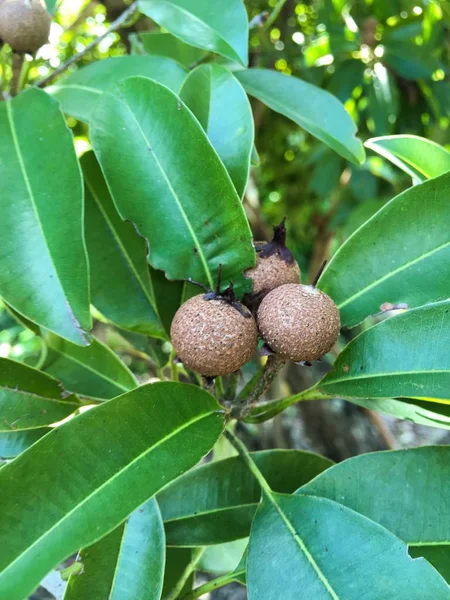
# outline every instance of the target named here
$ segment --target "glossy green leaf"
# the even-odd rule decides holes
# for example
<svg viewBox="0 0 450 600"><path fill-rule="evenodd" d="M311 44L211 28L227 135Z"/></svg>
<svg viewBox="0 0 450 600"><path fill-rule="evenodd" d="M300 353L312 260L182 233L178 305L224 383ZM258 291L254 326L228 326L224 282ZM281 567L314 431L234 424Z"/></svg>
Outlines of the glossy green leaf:
<svg viewBox="0 0 450 600"><path fill-rule="evenodd" d="M448 483L450 476L450 446L434 446L366 454L348 459L326 471L299 489L298 493L322 497L338 502L380 524L408 544L413 546L450 544L450 514L447 509L448 501Z"/></svg>
<svg viewBox="0 0 450 600"><path fill-rule="evenodd" d="M158 494L158 500L165 525L167 544L178 546L197 546L217 544L247 537L250 530L250 525L261 496L261 491L259 485L238 456L201 466L187 474ZM254 460L274 489L281 492L292 492L297 488L299 479L306 482L331 465L330 461L318 455L294 450L272 450L252 453Z"/></svg>
<svg viewBox="0 0 450 600"><path fill-rule="evenodd" d="M442 175L450 170L450 153L445 148L430 140L411 135L396 135L391 136L371 138L365 142L365 146L387 159L415 179L421 181Z"/></svg>
<svg viewBox="0 0 450 600"><path fill-rule="evenodd" d="M419 79L431 79L433 73L444 65L437 59L426 45L418 46L419 45L404 42L393 43L389 43L384 47L383 62L391 68L395 72L405 79L412 81L416 81Z"/></svg>
<svg viewBox="0 0 450 600"><path fill-rule="evenodd" d="M450 302L442 302L436 304L418 308L390 318L367 330L351 341L341 353L333 366L332 370L318 385L319 390L329 394L347 397L374 398L409 397L422 398L427 397L448 399L450 380L450 355L448 351L448 342L450 335Z"/></svg>
<svg viewBox="0 0 450 600"><path fill-rule="evenodd" d="M222 431L223 423L222 411L214 398L196 386L172 382L164 382L143 386L88 411L51 432L11 463L0 469L0 485L3 493L0 520L0 597L10 600L21 600L35 588L44 575L72 553L97 541L114 529L134 510L168 483L193 466L209 451ZM36 518L36 498L39 498L39 518Z"/></svg>
<svg viewBox="0 0 450 600"><path fill-rule="evenodd" d="M200 570L220 575L236 570L241 561L248 544L248 539L244 538L230 542L207 547L200 560L198 566Z"/></svg>
<svg viewBox="0 0 450 600"><path fill-rule="evenodd" d="M403 399L381 398L346 398L352 403L368 409L390 415L399 419L404 419L417 424L447 429L450 429L450 400L442 401L438 400L434 401L430 397L425 400L419 400L411 398Z"/></svg>
<svg viewBox="0 0 450 600"><path fill-rule="evenodd" d="M381 62L376 62L373 69L369 85L367 87L368 111L368 115L371 121L369 125L377 135L387 135L392 131L396 121L399 109L398 94L395 79L383 65Z"/></svg>
<svg viewBox="0 0 450 600"><path fill-rule="evenodd" d="M37 428L22 430L5 432L0 432L0 459L9 459L14 458L23 452L42 437L51 431L51 428L45 427Z"/></svg>
<svg viewBox="0 0 450 600"><path fill-rule="evenodd" d="M272 494L270 498L265 498L254 519L250 537L247 567L247 587L249 600L279 600L281 585L283 600L297 600L300 596L317 600L359 600L364 597L373 600L386 600L391 597L397 600L442 600L450 599L450 588L435 570L423 559L412 560L408 555L406 545L386 529L342 505L324 498ZM372 496L374 491L372 480Z"/></svg>
<svg viewBox="0 0 450 600"><path fill-rule="evenodd" d="M223 264L223 281L233 281L239 294L248 288L249 282L242 273L255 260L250 231L244 211L229 176L195 117L170 90L151 80L142 78L129 78L103 95L97 106L91 130L91 139L115 203L123 219L131 220L141 234L149 240L151 251L149 260L155 268L165 271L169 279L193 279L213 288L219 265Z"/></svg>
<svg viewBox="0 0 450 600"><path fill-rule="evenodd" d="M168 600L176 587L177 587L186 570L191 562L192 558L192 550L189 548L176 548L166 547L166 554L164 578L161 599L164 600ZM181 596L187 593L192 589L194 579L194 575L192 571L180 593Z"/></svg>
<svg viewBox="0 0 450 600"><path fill-rule="evenodd" d="M186 67L189 67L206 55L205 51L185 43L184 42L168 33L164 33L157 31L144 32L137 34L131 34L129 37L132 49L136 54L145 54L168 57Z"/></svg>
<svg viewBox="0 0 450 600"><path fill-rule="evenodd" d="M378 313L384 303L405 303L410 307L416 307L427 303L445 299L450 296L450 215L448 199L450 188L450 173L413 187L395 197L351 235L326 266L317 286L332 297L340 310L342 326L356 326L369 315Z"/></svg>
<svg viewBox="0 0 450 600"><path fill-rule="evenodd" d="M102 399L109 399L135 388L137 384L136 379L126 366L110 348L95 338L89 347L82 348L64 340L53 334L49 333L43 336L48 347L48 352L43 367L46 372L61 381L67 390L86 396Z"/></svg>
<svg viewBox="0 0 450 600"><path fill-rule="evenodd" d="M164 530L156 499L151 499L132 514L126 522L96 543L80 552L77 559L84 565L81 573L70 577L64 600L106 599L111 600L160 600L163 580L165 557Z"/></svg>
<svg viewBox="0 0 450 600"><path fill-rule="evenodd" d="M178 93L186 74L186 70L180 65L169 58L146 56L122 56L120 57L113 57L98 61L80 69L61 80L55 85L49 87L45 90L58 100L64 112L82 121L89 122L96 103L103 92L109 89L119 81L132 76L142 76L158 81Z"/></svg>
<svg viewBox="0 0 450 600"><path fill-rule="evenodd" d="M152 19L176 37L189 44L221 55L233 60L240 62L245 66L248 62L248 20L245 6L241 0L218 0L214 3L197 0L139 0L139 10L144 14Z"/></svg>
<svg viewBox="0 0 450 600"><path fill-rule="evenodd" d="M43 91L33 88L26 91L10 101L0 103L0 239L0 294L17 312L81 346L88 343L88 331L91 327L89 308L87 258L82 231L83 195L80 169L75 153L72 136L56 103Z"/></svg>
<svg viewBox="0 0 450 600"><path fill-rule="evenodd" d="M227 169L239 196L243 196L247 182L254 139L254 125L251 107L246 94L242 87L233 74L223 67L212 64L205 64L198 67L191 72L186 79L180 92L180 97L192 111L206 132L210 141Z"/></svg>
<svg viewBox="0 0 450 600"><path fill-rule="evenodd" d="M20 430L29 430L41 428L64 419L80 407L80 401L74 396L68 396L58 381L42 372L18 362L4 358L0 358L0 432L16 432ZM82 349L76 345L76 349Z"/></svg>
<svg viewBox="0 0 450 600"><path fill-rule="evenodd" d="M357 164L362 163L365 158L364 148L360 141L355 137L356 127L343 105L333 96L327 92L295 77L287 76L275 71L264 69L251 69L243 71L237 71L235 75L249 94L253 96L277 112L287 117L314 136L322 141L343 157Z"/></svg>
<svg viewBox="0 0 450 600"><path fill-rule="evenodd" d="M139 236L131 223L123 221L118 214L95 156L93 152L87 152L81 159L86 191L86 206L85 215L86 239L90 263L91 291L93 304L106 318L122 328L151 336L167 337L159 319L147 261L147 246L145 240ZM115 276L110 277L112 268Z"/></svg>

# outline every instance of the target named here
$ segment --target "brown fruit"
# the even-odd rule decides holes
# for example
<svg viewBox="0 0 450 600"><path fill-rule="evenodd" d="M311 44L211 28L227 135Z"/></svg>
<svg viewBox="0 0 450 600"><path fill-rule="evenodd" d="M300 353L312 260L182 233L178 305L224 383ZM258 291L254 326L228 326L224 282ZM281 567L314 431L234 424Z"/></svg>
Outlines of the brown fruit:
<svg viewBox="0 0 450 600"><path fill-rule="evenodd" d="M238 370L249 360L256 349L257 341L257 329L255 321L250 312L240 304L239 310L221 298L205 300L203 293L190 299L181 306L175 315L171 328L171 337L173 346L179 359L183 362L185 366L207 377L215 377L231 373ZM244 312L247 316L243 316L240 311Z"/></svg>
<svg viewBox="0 0 450 600"><path fill-rule="evenodd" d="M274 227L274 236L271 242L255 242L256 256L256 267L249 269L245 272L246 277L253 279L253 291L245 296L244 303L253 309L257 307L266 294L272 290L282 285L290 283L299 284L301 275L299 267L292 254L285 244L286 236L286 229L283 220L279 225Z"/></svg>
<svg viewBox="0 0 450 600"><path fill-rule="evenodd" d="M296 362L316 360L328 352L333 346L338 338L340 327L340 318L338 309L329 296L312 286L289 284L279 287L268 294L261 303L257 315L258 326L261 334L271 349L275 352Z"/></svg>
<svg viewBox="0 0 450 600"><path fill-rule="evenodd" d="M9 44L14 51L21 52L35 53L39 48L47 42L50 30L51 18L47 11L46 6L43 0L3 0L0 4L0 37L5 43Z"/></svg>

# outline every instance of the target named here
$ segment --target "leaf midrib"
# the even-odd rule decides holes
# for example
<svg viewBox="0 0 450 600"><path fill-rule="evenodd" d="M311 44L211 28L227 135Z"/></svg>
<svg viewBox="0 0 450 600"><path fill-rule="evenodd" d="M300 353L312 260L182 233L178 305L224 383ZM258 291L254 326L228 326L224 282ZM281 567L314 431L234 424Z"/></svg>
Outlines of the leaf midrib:
<svg viewBox="0 0 450 600"><path fill-rule="evenodd" d="M49 343L49 346L54 352L79 365L83 368L99 377L101 379L126 392L128 392L135 388L126 387L122 384L110 378L103 373L101 373L88 365L88 364L81 361L75 358L71 355L64 352L58 348L53 347Z"/></svg>
<svg viewBox="0 0 450 600"><path fill-rule="evenodd" d="M122 253L131 270L139 283L150 305L159 321L161 321L156 305L154 297L154 292L150 276L148 281L150 288L150 293L146 287L134 265L132 260L118 233L117 233L98 196L95 191L86 173L84 175L85 182L91 194L93 199L101 213Z"/></svg>
<svg viewBox="0 0 450 600"><path fill-rule="evenodd" d="M18 160L23 179L33 210L39 228L55 274L57 278L60 288L64 296L70 319L75 326L81 338L86 341L85 333L72 309L63 286L50 249L40 217L31 185L26 168L19 142L13 117L12 105L11 101L6 101L6 112L12 139Z"/></svg>
<svg viewBox="0 0 450 600"><path fill-rule="evenodd" d="M392 277L414 265L450 246L450 241L449 241L431 250L400 266L368 285L358 291L341 303L337 305L338 309L341 309L370 290L385 282Z"/></svg>
<svg viewBox="0 0 450 600"><path fill-rule="evenodd" d="M239 55L225 38L215 29L196 15L183 7L175 5L171 2L167 0L159 0L159 4L165 4L192 18L195 21L208 29L214 33L220 41L222 41L232 53L234 57L238 57L240 63L242 61Z"/></svg>
<svg viewBox="0 0 450 600"><path fill-rule="evenodd" d="M191 224L180 200L159 160L153 147L144 132L130 105L123 95L122 97L122 101L131 115L148 148L152 150L152 155L158 167L175 202L193 240L198 251L198 255L202 263L204 271L211 289L214 289L214 284L202 246Z"/></svg>
<svg viewBox="0 0 450 600"><path fill-rule="evenodd" d="M333 600L341 600L335 592L327 578L320 568L312 555L309 551L305 543L288 518L274 497L272 490L270 490L270 494L266 492L266 495L275 508L295 542L299 547L316 573L319 579Z"/></svg>
<svg viewBox="0 0 450 600"><path fill-rule="evenodd" d="M349 381L353 382L354 381L361 380L384 377L396 377L404 375L415 375L438 374L445 374L450 375L450 367L446 370L442 369L434 370L433 369L427 370L403 371L391 372L360 375L353 377L347 377L336 379L331 379L327 382L326 378L323 384L319 385L320 388L326 387L328 385L332 385L338 383Z"/></svg>
<svg viewBox="0 0 450 600"><path fill-rule="evenodd" d="M84 505L123 474L136 463L142 459L148 454L173 437L194 424L210 417L214 414L214 410L197 416L169 433L137 456L124 467L117 472L89 494L38 538L13 560L0 573L0 583L3 576L23 558L28 553L38 544L47 537ZM167 486L171 482L167 482Z"/></svg>
<svg viewBox="0 0 450 600"><path fill-rule="evenodd" d="M236 510L243 508L258 507L258 502L252 502L237 505L236 504L214 509L196 512L197 513L190 513L166 519L164 518L163 520L165 524L175 523L181 521L185 521L193 519L201 518L204 516L224 512L228 512Z"/></svg>
<svg viewBox="0 0 450 600"><path fill-rule="evenodd" d="M77 89L98 95L100 95L104 92L99 88L94 88L87 86L79 84L71 83L73 84L66 84L62 83L58 85L53 86L56 91L63 91L68 88L73 89Z"/></svg>

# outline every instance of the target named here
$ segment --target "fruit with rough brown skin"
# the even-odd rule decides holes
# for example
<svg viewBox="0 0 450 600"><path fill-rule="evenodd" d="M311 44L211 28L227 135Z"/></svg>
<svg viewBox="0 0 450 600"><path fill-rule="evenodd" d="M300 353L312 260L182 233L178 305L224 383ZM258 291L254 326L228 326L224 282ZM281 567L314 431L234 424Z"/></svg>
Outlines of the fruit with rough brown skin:
<svg viewBox="0 0 450 600"><path fill-rule="evenodd" d="M50 30L51 18L47 11L46 6L43 0L4 0L0 2L0 37L5 43L9 44L14 51L21 52L35 53L39 48L47 42Z"/></svg>
<svg viewBox="0 0 450 600"><path fill-rule="evenodd" d="M340 318L338 309L330 297L313 286L286 284L275 289L265 297L260 306L257 315L259 331L271 350L296 362L316 360L328 352L333 346L338 338L340 327Z"/></svg>
<svg viewBox="0 0 450 600"><path fill-rule="evenodd" d="M256 258L256 265L245 272L246 277L253 279L253 291L244 297L244 303L253 309L257 308L264 296L274 289L282 285L290 283L296 284L300 283L301 274L300 269L292 254L285 244L286 238L286 228L283 220L280 224L274 227L274 236L271 242L255 242Z"/></svg>
<svg viewBox="0 0 450 600"><path fill-rule="evenodd" d="M183 362L185 366L207 377L214 377L228 374L238 370L249 360L256 349L257 341L257 329L255 320L249 311L241 305L237 308L228 302L219 298L206 300L203 293L190 299L181 306L175 315L171 328L171 338L174 349L179 359Z"/></svg>

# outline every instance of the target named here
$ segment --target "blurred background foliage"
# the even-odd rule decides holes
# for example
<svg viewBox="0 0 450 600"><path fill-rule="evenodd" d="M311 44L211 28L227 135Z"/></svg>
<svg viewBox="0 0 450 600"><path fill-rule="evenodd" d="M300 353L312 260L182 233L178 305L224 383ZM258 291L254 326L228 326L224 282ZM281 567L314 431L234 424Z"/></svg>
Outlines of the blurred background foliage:
<svg viewBox="0 0 450 600"><path fill-rule="evenodd" d="M250 66L272 68L289 75L294 75L329 91L343 102L356 123L361 139L390 134L416 134L450 147L449 124L450 106L449 67L450 45L450 2L435 0L312 0L307 2L268 0L245 0L251 24L250 39ZM290 121L252 99L260 164L253 168L244 202L256 239L270 238L272 225L287 216L289 227L289 244L302 268L304 283L312 280L320 266L352 232L387 201L412 184L410 178L379 156L368 150L366 162L360 167L350 164ZM128 3L121 0L90 1L80 0L47 1L54 8L54 21L49 42L28 65L30 82L40 79L105 32L110 22L120 15ZM153 51L141 32L157 32L161 29L148 18L139 17L122 30L110 34L78 63L73 70L97 60L131 52L144 53ZM41 342L29 331L24 329L0 306L0 354L35 365L41 360ZM142 356L136 355L136 339L131 345L118 336L107 340L139 374L147 371L144 357L153 353L147 340L139 340ZM77 151L80 155L88 149L87 125L69 116L68 123L74 134ZM1 79L10 79L7 46L3 49ZM268 28L262 25L275 7L282 8ZM203 52L192 49L194 59Z"/></svg>

